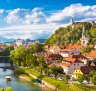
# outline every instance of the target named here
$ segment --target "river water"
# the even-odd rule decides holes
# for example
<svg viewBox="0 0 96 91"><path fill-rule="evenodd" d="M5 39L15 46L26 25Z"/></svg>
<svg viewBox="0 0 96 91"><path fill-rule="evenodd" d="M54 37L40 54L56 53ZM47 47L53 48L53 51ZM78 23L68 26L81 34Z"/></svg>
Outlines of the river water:
<svg viewBox="0 0 96 91"><path fill-rule="evenodd" d="M12 87L13 91L44 91L42 89L35 85L33 85L26 81L22 81L18 79L15 77L14 78L13 71L9 69L6 70L6 71L2 68L0 68L0 87L4 88L8 87ZM6 83L5 76L8 76L6 75L11 76L12 80L13 81L7 82ZM7 65L7 66L10 64L6 63L2 64L4 63L0 63L0 67L2 67L3 64L3 66Z"/></svg>

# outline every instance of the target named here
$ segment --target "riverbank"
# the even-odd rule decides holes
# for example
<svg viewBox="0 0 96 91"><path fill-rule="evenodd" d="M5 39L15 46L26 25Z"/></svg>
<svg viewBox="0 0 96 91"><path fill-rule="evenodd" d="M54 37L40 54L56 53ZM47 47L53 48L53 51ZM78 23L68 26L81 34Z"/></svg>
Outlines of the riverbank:
<svg viewBox="0 0 96 91"><path fill-rule="evenodd" d="M65 82L65 81L52 78L48 76L45 76L37 72L36 71L29 68L19 68L19 70L22 69L20 70L24 70L24 72L28 74L30 76L31 74L31 77L35 79L38 78L36 79L40 79L42 81L43 85L43 86L47 86L48 87L55 90L66 91L77 91L78 88L78 91L96 91L96 87L94 85L94 87L83 85L85 84L77 84L75 83L70 85ZM38 86L39 86L39 85L38 84ZM53 87L54 88L52 88L52 87ZM35 77L35 78L34 78L34 77Z"/></svg>
<svg viewBox="0 0 96 91"><path fill-rule="evenodd" d="M5 88L0 88L0 91L13 91L11 87L7 87L4 89Z"/></svg>
<svg viewBox="0 0 96 91"><path fill-rule="evenodd" d="M33 85L35 85L39 86L42 90L47 91L52 91L54 90L50 88L44 84L39 80L38 81L37 77L31 74L30 74L22 69L25 69L23 68L19 68L17 69L16 69L14 73L17 78L24 81L27 81Z"/></svg>

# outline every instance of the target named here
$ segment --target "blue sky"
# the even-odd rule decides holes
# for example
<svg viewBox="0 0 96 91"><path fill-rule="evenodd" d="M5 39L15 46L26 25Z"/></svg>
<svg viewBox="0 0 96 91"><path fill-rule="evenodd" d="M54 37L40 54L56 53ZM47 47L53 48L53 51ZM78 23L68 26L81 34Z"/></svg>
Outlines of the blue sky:
<svg viewBox="0 0 96 91"><path fill-rule="evenodd" d="M21 38L25 38L23 39L29 38L33 39L44 38L48 38L58 27L62 26L66 26L66 25L70 24L70 20L72 16L74 19L74 21L89 21L91 22L92 20L96 21L96 0L0 0L0 33L1 31L0 37L11 38L16 38L14 39Z"/></svg>

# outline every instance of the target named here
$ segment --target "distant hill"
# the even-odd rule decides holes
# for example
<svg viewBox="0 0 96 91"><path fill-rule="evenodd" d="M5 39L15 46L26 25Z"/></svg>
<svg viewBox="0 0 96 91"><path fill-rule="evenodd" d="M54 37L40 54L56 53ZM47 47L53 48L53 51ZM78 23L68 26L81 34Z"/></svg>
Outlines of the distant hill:
<svg viewBox="0 0 96 91"><path fill-rule="evenodd" d="M32 40L32 42L39 41L41 43L45 43L46 39L35 39L37 40Z"/></svg>
<svg viewBox="0 0 96 91"><path fill-rule="evenodd" d="M82 29L83 25L84 24L86 32L85 35L86 33L86 37L90 38L89 43L94 43L96 40L96 24L94 25L92 25L92 24L88 22L84 22L82 25L82 23L78 22L80 23L76 23L74 28L73 29L73 25L70 25L66 27L60 27L60 28L56 30L54 34L52 34L52 36L47 39L45 43L48 44L56 44L61 45L66 44L73 43L73 44L78 42L79 43L80 43L80 39L82 35Z"/></svg>
<svg viewBox="0 0 96 91"><path fill-rule="evenodd" d="M5 38L1 36L0 37L0 42L3 43L9 43L16 42L16 39L11 38L9 39ZM32 42L39 41L41 43L45 43L46 39L34 39L36 40L31 40ZM24 41L26 41L25 39Z"/></svg>
<svg viewBox="0 0 96 91"><path fill-rule="evenodd" d="M14 42L16 40L14 39L10 39L12 38L8 39L0 36L0 42L4 43L7 42Z"/></svg>

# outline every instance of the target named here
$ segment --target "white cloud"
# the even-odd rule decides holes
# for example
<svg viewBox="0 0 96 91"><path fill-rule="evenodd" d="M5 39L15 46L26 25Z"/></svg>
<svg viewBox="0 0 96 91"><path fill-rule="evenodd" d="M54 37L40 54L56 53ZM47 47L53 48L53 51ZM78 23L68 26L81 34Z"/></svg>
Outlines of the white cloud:
<svg viewBox="0 0 96 91"><path fill-rule="evenodd" d="M14 26L10 27L0 28L0 36L2 36L6 38L15 38L13 39L22 38L24 39L29 38L34 39L43 38L47 38L53 33L54 33L57 28L60 27L61 25L53 24L49 23L51 24L34 24L26 25ZM67 25L63 25L62 26L66 26Z"/></svg>
<svg viewBox="0 0 96 91"><path fill-rule="evenodd" d="M85 6L81 4L73 4L69 6L64 8L64 9L54 13L45 20L48 22L58 22L56 23L60 22L59 23L63 21L63 22L66 21L64 22L68 21L71 17L75 17L74 18L79 20L89 18L96 17L96 5L90 6Z"/></svg>
<svg viewBox="0 0 96 91"><path fill-rule="evenodd" d="M4 9L0 9L0 14L4 13L5 10Z"/></svg>
<svg viewBox="0 0 96 91"><path fill-rule="evenodd" d="M25 38L23 39L29 38L34 39L41 38L45 38L49 37L52 33L54 33L57 28L61 26L65 26L69 24L69 21L71 17L74 17L74 20L79 21L90 21L95 20L96 22L96 5L90 6L89 5L85 6L81 4L73 4L69 6L64 8L65 9L53 12L52 13L51 15L46 15L48 14L43 12L43 8L37 7L31 10L27 9L23 9L19 8L12 10L2 10L4 9L0 10L1 14L2 13L6 12L5 17L5 25L7 21L8 25L10 24L10 27L8 27L0 28L0 36L3 36L7 38L15 38L13 39L21 38ZM17 26L14 26L15 25Z"/></svg>
<svg viewBox="0 0 96 91"><path fill-rule="evenodd" d="M8 11L8 14L6 18L5 19L6 22L11 24L15 23L16 24L21 23L25 16L28 11L28 9L23 9L17 8L17 9L6 11L7 13Z"/></svg>
<svg viewBox="0 0 96 91"><path fill-rule="evenodd" d="M43 8L37 7L33 9L32 12L32 13L37 12L43 10Z"/></svg>
<svg viewBox="0 0 96 91"><path fill-rule="evenodd" d="M45 15L42 11L43 8L39 8L39 6L37 9L37 7L32 10L33 11L26 9L21 9L19 8L12 10L7 11L8 13L7 17L5 19L6 22L10 24L15 24L13 23L18 24L30 24L39 23L44 20Z"/></svg>
<svg viewBox="0 0 96 91"><path fill-rule="evenodd" d="M30 24L34 23L34 24L43 22L45 19L45 15L42 11L41 12L42 8L37 8L37 7L33 9L31 13L25 15L25 19L23 23L26 24Z"/></svg>

